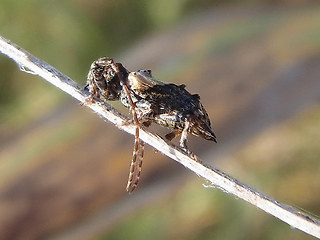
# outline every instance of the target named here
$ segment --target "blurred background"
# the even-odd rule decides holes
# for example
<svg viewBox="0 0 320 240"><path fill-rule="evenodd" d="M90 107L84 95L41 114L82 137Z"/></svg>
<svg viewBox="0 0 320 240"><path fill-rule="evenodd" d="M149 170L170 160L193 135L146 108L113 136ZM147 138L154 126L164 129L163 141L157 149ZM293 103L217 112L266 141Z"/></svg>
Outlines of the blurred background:
<svg viewBox="0 0 320 240"><path fill-rule="evenodd" d="M2 0L0 4L0 34L61 71L83 86L92 61L102 56L112 57L130 70L151 69L158 80L180 84L185 83L190 93L199 93L203 104L207 110L218 139L218 144L190 136L189 148L203 160L280 201L319 217L320 213L320 7L319 1L279 0L252 1L176 0L144 0L134 1L116 0L22 1ZM137 190L129 196L125 190L134 139L103 120L69 96L36 76L21 72L16 64L5 56L0 54L0 239L49 239L54 240L95 239L314 239L306 234L293 228L243 201L210 186L205 180L147 146L141 180ZM165 135L169 130L150 127L151 131ZM117 101L111 104L124 113L129 114Z"/></svg>

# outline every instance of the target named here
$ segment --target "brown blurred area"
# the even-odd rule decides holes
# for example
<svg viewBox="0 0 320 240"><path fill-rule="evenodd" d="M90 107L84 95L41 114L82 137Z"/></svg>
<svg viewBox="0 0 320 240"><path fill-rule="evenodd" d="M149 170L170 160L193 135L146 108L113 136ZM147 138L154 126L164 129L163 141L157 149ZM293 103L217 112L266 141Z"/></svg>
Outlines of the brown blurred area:
<svg viewBox="0 0 320 240"><path fill-rule="evenodd" d="M319 216L320 212L320 147L320 6L317 1L264 1L258 4L254 1L230 1L224 4L214 1L153 1L136 3L121 1L97 1L35 2L16 4L9 1L3 2L3 36L18 44L36 56L43 59L83 85L91 62L98 57L107 55L124 64L129 70L152 69L154 76L163 81L186 85L190 93L199 93L203 104L207 110L218 138L218 144L190 136L189 147L204 161L215 166L278 200ZM138 189L130 196L125 191L134 138L119 130L39 78L19 71L18 67L3 55L0 55L0 121L0 239L169 239L312 239L312 237L294 229L242 201L215 189L205 188L207 183L175 162L146 146L143 170ZM163 135L168 131L152 125L150 131ZM117 102L111 103L125 114L129 113Z"/></svg>

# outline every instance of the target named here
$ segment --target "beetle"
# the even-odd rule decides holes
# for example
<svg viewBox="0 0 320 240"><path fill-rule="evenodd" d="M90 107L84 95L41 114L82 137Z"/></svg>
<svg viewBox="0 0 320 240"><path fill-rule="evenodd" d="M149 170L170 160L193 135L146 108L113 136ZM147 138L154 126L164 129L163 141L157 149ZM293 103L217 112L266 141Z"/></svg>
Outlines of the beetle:
<svg viewBox="0 0 320 240"><path fill-rule="evenodd" d="M141 70L130 72L120 63L115 63L113 59L108 57L102 57L92 63L88 75L86 88L90 91L90 95L87 101L88 103L92 102L95 97L107 101L113 101L118 100L126 107L131 110L134 122L136 126L135 141L128 182L126 190L130 193L136 188L140 178L144 148L144 143L139 138L139 131L141 124L147 127L154 123L171 129L171 132L164 136L170 141L180 135L180 147L189 153L186 143L187 143L187 135L190 134L201 137L207 140L217 142L207 113L200 101L200 96L197 94L191 94L185 89L185 85L178 85L171 83L165 83L153 78L151 70Z"/></svg>

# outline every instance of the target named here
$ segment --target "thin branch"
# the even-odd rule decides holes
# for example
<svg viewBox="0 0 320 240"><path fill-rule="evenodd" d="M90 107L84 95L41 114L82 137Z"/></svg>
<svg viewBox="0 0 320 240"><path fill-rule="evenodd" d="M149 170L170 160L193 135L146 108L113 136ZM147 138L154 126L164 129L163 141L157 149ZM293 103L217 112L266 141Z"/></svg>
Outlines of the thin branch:
<svg viewBox="0 0 320 240"><path fill-rule="evenodd" d="M301 212L290 206L278 202L266 195L240 182L236 179L219 170L201 163L199 159L195 156L189 156L178 148L159 137L140 128L140 138L144 141L164 154L188 168L199 176L203 177L212 183L212 185L222 190L246 201L289 224L293 228L299 229L315 237L320 238L320 221L306 214ZM73 81L45 62L33 56L26 51L0 36L0 51L16 62L21 70L37 75L69 94L83 103L84 103L89 93L83 90ZM93 104L87 105L91 109L105 119L115 124L118 128L127 132L133 135L135 134L135 128L134 124L124 124L128 120L111 106L104 102L96 100Z"/></svg>

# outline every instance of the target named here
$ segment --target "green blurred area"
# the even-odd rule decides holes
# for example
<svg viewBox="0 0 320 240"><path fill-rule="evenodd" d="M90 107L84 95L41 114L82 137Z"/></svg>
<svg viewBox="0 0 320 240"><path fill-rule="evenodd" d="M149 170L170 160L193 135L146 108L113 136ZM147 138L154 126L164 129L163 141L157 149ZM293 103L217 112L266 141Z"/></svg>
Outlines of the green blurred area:
<svg viewBox="0 0 320 240"><path fill-rule="evenodd" d="M90 1L58 1L48 0L40 1L36 0L20 1L3 0L0 4L0 23L1 35L11 40L39 58L46 61L75 80L81 85L85 83L87 71L91 62L102 55L114 56L136 42L144 35L167 28L192 12L217 5L218 1L203 1L187 0L169 1L151 0L127 1L123 0L113 1L109 0L103 1L96 0ZM14 126L18 127L27 123L32 120L35 113L32 109L39 109L44 113L52 107L53 102L58 103L63 94L52 91L41 81L35 80L34 76L29 76L24 73L18 72L16 67L4 56L0 56L0 130L4 135L8 134L5 130Z"/></svg>
<svg viewBox="0 0 320 240"><path fill-rule="evenodd" d="M193 13L223 5L245 5L249 3L256 3L256 1L242 0L224 2L213 0L184 0L170 1L150 0L128 1L123 0L113 1L109 0L103 1L96 0L90 1L59 1L47 0L41 1L33 0L21 2L17 1L3 0L0 4L0 23L1 35L21 46L39 58L49 62L53 66L77 81L80 85L84 84L90 62L103 55L113 56L131 46L146 34L166 29ZM16 71L16 67L9 62L1 55L0 62L0 129L5 132L6 124L18 125L23 124L33 117L34 102L42 102L50 108L50 102L56 101L64 95L45 89L43 93L43 82ZM232 44L234 36L239 37L238 31L244 27L251 31L264 31L260 23L252 26L235 26L226 30L216 41L221 41L214 44L221 44L220 51ZM286 3L286 1L263 1L267 3ZM17 118L17 108L21 116ZM267 25L269 20L262 19Z"/></svg>
<svg viewBox="0 0 320 240"><path fill-rule="evenodd" d="M120 0L94 1L76 0L64 1L42 0L18 1L2 0L0 4L0 23L1 35L22 47L35 56L45 61L84 86L90 62L103 55L116 56L124 52L145 37L170 30L188 18L219 7L223 9L237 7L241 9L262 4L266 9L277 6L281 10L246 16L235 20L232 16L220 26L195 33L195 37L181 42L188 44L178 65L171 66L165 65L159 66L160 80L170 76L177 76L177 80L197 79L200 70L213 68L209 61L199 64L207 56L215 65L218 61L211 56L223 59L228 51L238 55L249 49L254 48L247 59L234 65L232 69L224 68L223 64L216 66L229 73L219 82L219 74L214 75L218 80L209 82L199 88L204 98L216 100L211 94L212 89L236 88L225 102L232 111L241 92L241 83L248 79L241 79L233 85L223 85L235 69L241 68L246 60L254 65L257 54L265 50L272 62L278 67L289 65L292 61L320 54L320 8L315 1L238 1L180 0L174 1L148 0L130 1ZM202 187L203 180L195 177L180 186L176 192L138 209L118 221L111 227L91 239L303 239L313 239L303 233L290 227L246 203L220 191ZM268 127L247 142L224 163L217 163L245 182L254 183L254 188L261 189L276 198L319 215L320 176L319 172L320 106L316 105L299 115ZM66 95L35 76L24 73L4 55L0 55L0 141L5 144L7 138L52 111L70 100ZM36 168L37 164L47 158L59 161L59 153L67 156L68 145L79 145L82 150L86 146L79 144L81 138L85 138L90 130L97 131L86 118L79 120L70 116L64 124L43 127L27 137L26 143L6 149L2 152L7 159L1 162L1 178L16 174L24 167ZM253 76L255 84L267 85L263 80L264 70L269 66L261 66L261 76ZM228 110L207 104L217 118ZM106 143L104 138L100 146L112 149L117 147L115 143ZM97 200L96 206L87 211L99 211L103 200ZM266 48L256 49L255 41L266 42ZM57 231L68 228L73 223L70 219L69 225L56 227ZM109 154L124 159L122 152ZM80 213L75 208L73 221ZM71 160L64 165L73 167ZM88 154L87 158L99 158ZM290 11L286 6L294 6ZM44 173L43 178L51 178ZM197 86L196 81L189 85ZM82 186L88 184L85 180Z"/></svg>

